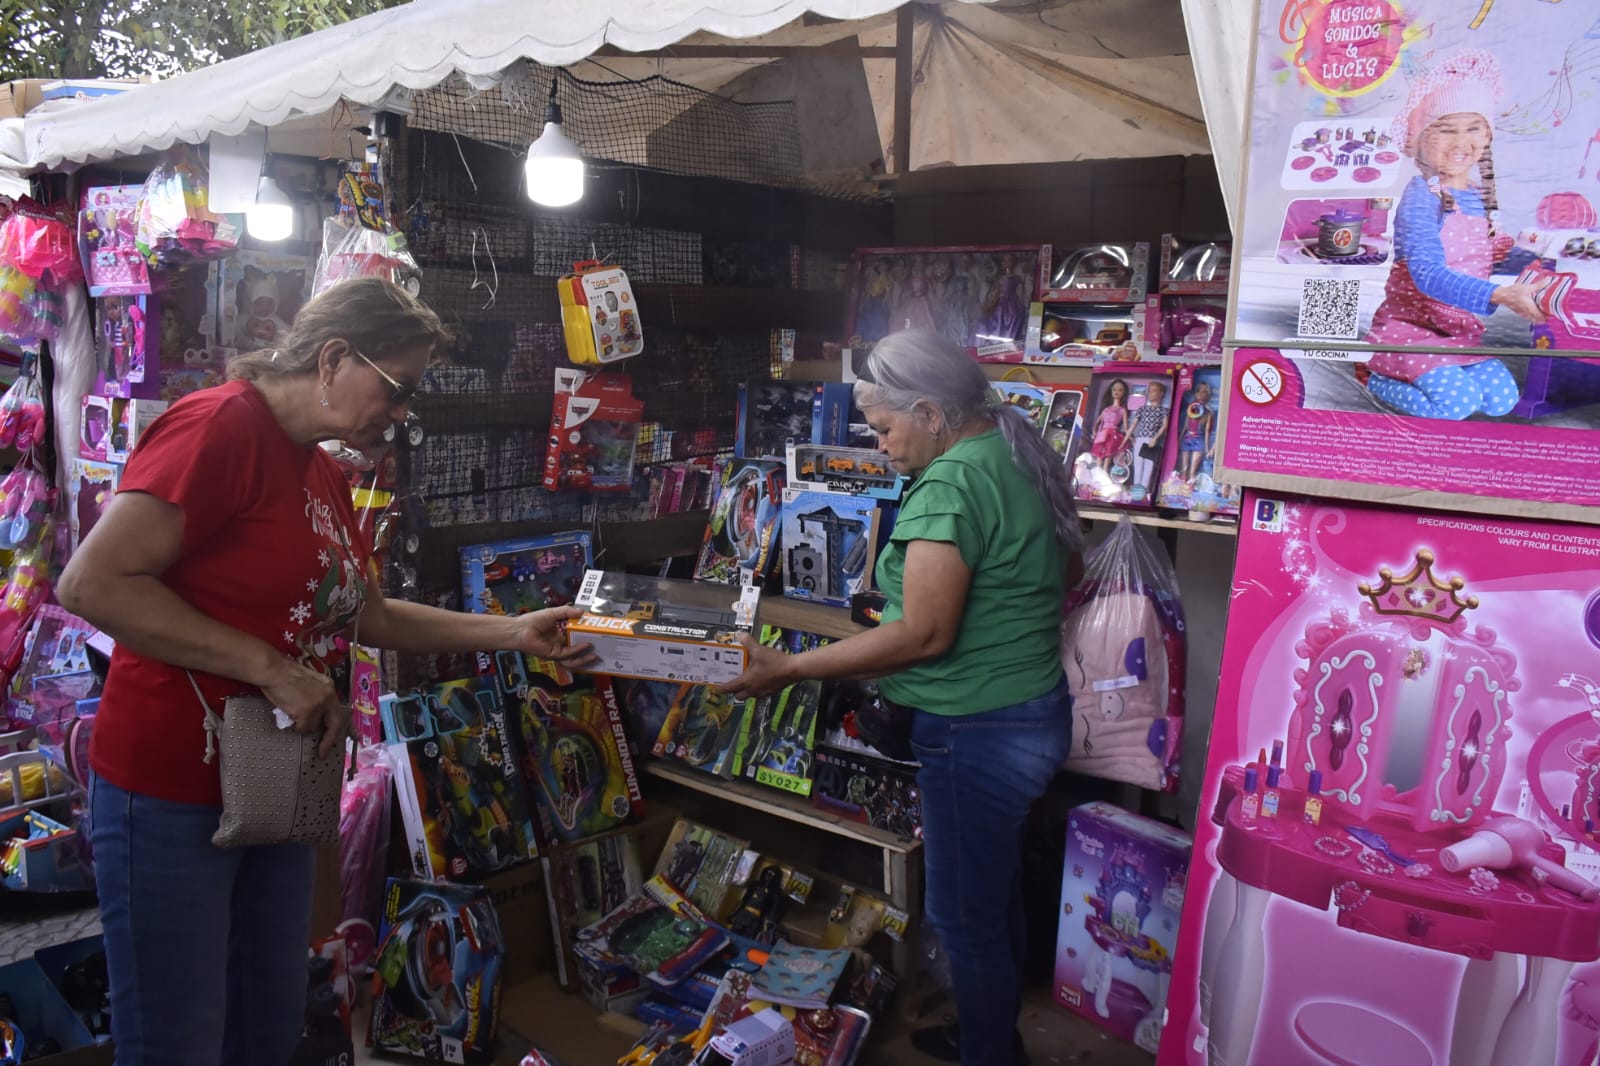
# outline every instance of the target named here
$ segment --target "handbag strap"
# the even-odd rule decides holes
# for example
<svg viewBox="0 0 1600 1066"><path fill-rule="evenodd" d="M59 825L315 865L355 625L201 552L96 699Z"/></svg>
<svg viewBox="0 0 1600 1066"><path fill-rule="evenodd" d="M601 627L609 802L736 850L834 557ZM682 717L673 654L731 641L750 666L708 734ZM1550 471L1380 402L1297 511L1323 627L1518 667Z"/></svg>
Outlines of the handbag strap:
<svg viewBox="0 0 1600 1066"><path fill-rule="evenodd" d="M223 721L222 716L215 711L207 701L192 671L184 670L205 713L204 730L206 734L204 764L213 763L216 753L216 737Z"/></svg>

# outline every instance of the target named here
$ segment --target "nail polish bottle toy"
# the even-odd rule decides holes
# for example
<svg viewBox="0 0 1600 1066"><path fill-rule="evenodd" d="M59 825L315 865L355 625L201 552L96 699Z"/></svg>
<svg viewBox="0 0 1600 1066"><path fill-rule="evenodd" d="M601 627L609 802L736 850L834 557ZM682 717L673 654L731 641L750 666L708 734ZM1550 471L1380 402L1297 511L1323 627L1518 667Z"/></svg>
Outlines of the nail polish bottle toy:
<svg viewBox="0 0 1600 1066"><path fill-rule="evenodd" d="M1281 766L1273 765L1266 770L1266 786L1262 796L1260 813L1263 818L1274 819L1278 817L1281 804L1281 793L1279 787L1281 772Z"/></svg>
<svg viewBox="0 0 1600 1066"><path fill-rule="evenodd" d="M1303 812L1304 823L1313 826L1319 825L1322 813L1323 801L1320 794L1322 781L1322 771L1313 770L1308 776Z"/></svg>
<svg viewBox="0 0 1600 1066"><path fill-rule="evenodd" d="M1254 763L1246 768L1244 779L1244 793L1241 803L1241 821L1247 825L1252 825L1256 822L1260 808L1261 798L1257 790L1258 786L1258 772Z"/></svg>

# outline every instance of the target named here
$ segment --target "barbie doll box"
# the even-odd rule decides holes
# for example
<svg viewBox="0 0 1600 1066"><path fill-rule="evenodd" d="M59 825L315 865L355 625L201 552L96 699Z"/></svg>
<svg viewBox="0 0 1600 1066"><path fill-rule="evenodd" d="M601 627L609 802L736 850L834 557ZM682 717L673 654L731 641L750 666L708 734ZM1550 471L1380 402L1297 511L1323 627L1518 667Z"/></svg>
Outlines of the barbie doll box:
<svg viewBox="0 0 1600 1066"><path fill-rule="evenodd" d="M569 641L589 644L598 660L585 669L614 676L715 685L731 681L745 670L747 654L736 638L753 626L760 591L752 584L737 590L728 586L588 570L574 605L585 613L566 624Z"/></svg>
<svg viewBox="0 0 1600 1066"><path fill-rule="evenodd" d="M1070 812L1056 955L1054 992L1057 1002L1111 1033L1153 1052L1159 1041L1191 852L1191 839L1181 831L1106 803L1094 802Z"/></svg>
<svg viewBox="0 0 1600 1066"><path fill-rule="evenodd" d="M1246 492L1218 691L1159 1066L1319 1066L1331 1062L1574 1066L1594 1060L1600 1007L1600 675L1600 531L1589 527L1269 496Z"/></svg>

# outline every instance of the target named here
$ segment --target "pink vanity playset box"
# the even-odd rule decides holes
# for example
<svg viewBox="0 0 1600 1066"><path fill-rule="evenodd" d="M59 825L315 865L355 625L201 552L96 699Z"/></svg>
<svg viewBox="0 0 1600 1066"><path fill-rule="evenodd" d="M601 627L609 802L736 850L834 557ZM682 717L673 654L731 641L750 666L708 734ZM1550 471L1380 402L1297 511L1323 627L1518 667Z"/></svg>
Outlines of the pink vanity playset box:
<svg viewBox="0 0 1600 1066"><path fill-rule="evenodd" d="M1057 946L1054 991L1057 1002L1111 1033L1154 1053L1159 1042L1190 858L1191 839L1181 831L1106 803L1094 802L1070 811Z"/></svg>
<svg viewBox="0 0 1600 1066"><path fill-rule="evenodd" d="M1595 1061L1600 1012L1600 668L1600 528L1471 515L1411 512L1249 493L1245 499L1217 705L1158 1066L1584 1066Z"/></svg>

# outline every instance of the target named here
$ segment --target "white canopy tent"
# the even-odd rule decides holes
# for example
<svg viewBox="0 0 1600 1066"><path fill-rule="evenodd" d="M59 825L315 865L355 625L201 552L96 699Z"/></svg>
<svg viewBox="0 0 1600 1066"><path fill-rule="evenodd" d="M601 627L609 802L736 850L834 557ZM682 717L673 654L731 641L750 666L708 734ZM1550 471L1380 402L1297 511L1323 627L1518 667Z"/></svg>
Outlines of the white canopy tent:
<svg viewBox="0 0 1600 1066"><path fill-rule="evenodd" d="M325 156L349 152L348 128L377 107L406 112L410 95L459 74L483 89L498 84L523 61L569 69L589 81L657 74L740 100L761 92L751 74L799 49L860 58L885 159L894 143L896 46L909 53L911 74L910 168L985 163L1015 163L1214 152L1229 199L1236 186L1245 43L1252 4L1244 0L962 0L914 4L909 50L900 39L902 0L602 0L577 7L554 0L414 0L407 4L178 77L25 120L24 161L34 168L64 169L268 126L278 150ZM1196 69L1205 73L1205 92L1196 86Z"/></svg>

